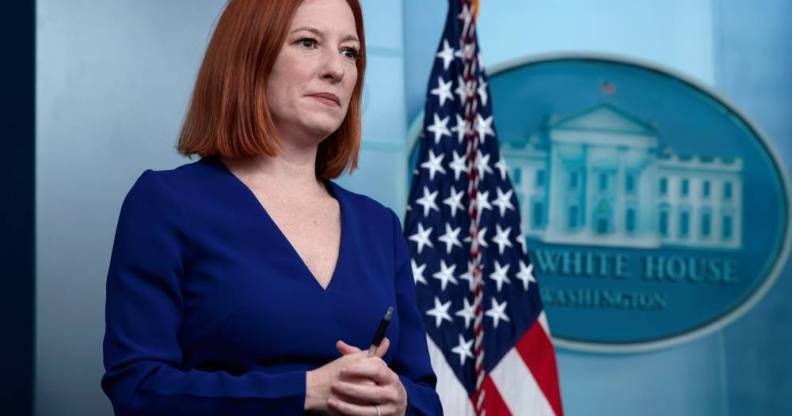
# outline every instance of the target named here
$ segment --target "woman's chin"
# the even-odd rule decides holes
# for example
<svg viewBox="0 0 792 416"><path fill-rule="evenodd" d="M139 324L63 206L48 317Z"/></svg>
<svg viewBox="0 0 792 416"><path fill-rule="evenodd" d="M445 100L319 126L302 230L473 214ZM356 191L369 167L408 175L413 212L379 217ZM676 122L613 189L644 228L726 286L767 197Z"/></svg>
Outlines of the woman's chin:
<svg viewBox="0 0 792 416"><path fill-rule="evenodd" d="M319 141L323 140L329 136L339 128L341 123L335 120L332 121L316 122L304 125L304 130L310 135L319 139Z"/></svg>

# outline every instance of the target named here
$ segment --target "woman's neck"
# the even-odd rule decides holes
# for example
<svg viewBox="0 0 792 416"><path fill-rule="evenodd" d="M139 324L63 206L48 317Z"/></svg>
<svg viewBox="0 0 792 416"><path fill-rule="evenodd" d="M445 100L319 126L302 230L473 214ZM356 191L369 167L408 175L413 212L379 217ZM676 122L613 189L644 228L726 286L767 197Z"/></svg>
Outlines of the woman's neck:
<svg viewBox="0 0 792 416"><path fill-rule="evenodd" d="M284 141L278 154L272 157L263 155L252 158L232 160L224 159L224 163L244 182L251 187L268 191L289 194L295 193L304 196L315 195L319 196L326 195L326 190L316 175L315 166L318 146L298 147Z"/></svg>

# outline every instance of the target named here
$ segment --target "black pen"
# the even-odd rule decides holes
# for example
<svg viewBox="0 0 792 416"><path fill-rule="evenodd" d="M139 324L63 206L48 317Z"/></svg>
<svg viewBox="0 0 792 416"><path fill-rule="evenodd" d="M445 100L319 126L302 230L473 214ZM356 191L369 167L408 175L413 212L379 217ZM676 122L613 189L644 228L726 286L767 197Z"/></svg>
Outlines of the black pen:
<svg viewBox="0 0 792 416"><path fill-rule="evenodd" d="M370 347L368 351L368 356L373 356L383 340L388 326L391 320L393 312L393 306L388 307L387 311L383 319L381 320L372 340Z"/></svg>

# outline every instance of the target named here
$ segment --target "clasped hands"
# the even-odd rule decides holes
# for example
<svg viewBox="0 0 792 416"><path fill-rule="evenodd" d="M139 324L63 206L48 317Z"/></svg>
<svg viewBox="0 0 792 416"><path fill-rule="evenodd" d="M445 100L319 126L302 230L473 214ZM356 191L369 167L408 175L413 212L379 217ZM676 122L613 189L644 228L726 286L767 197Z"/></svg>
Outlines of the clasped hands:
<svg viewBox="0 0 792 416"><path fill-rule="evenodd" d="M367 352L339 340L335 345L342 356L315 370L307 372L305 410L323 413L356 416L402 416L406 413L407 397L406 391L397 374L390 369L382 359L391 344L386 337L373 356L369 356Z"/></svg>

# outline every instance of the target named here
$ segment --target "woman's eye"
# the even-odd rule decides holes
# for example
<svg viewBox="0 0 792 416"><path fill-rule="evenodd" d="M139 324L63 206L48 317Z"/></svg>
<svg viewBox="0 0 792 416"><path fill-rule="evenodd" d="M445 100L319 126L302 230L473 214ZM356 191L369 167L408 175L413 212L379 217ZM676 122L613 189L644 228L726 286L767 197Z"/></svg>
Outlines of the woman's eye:
<svg viewBox="0 0 792 416"><path fill-rule="evenodd" d="M298 43L302 46L306 48L312 49L316 47L317 43L316 40L309 38L303 38L298 40Z"/></svg>
<svg viewBox="0 0 792 416"><path fill-rule="evenodd" d="M351 60L355 61L359 58L359 53L356 49L352 48L345 48L341 51L342 55Z"/></svg>

